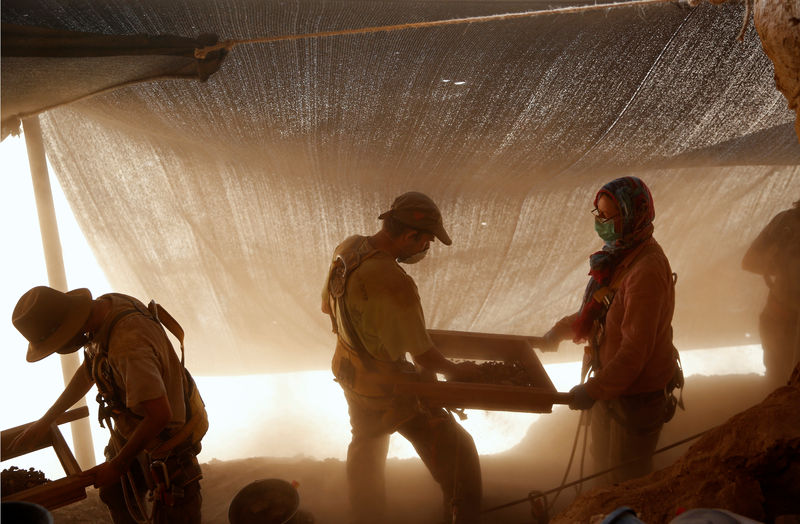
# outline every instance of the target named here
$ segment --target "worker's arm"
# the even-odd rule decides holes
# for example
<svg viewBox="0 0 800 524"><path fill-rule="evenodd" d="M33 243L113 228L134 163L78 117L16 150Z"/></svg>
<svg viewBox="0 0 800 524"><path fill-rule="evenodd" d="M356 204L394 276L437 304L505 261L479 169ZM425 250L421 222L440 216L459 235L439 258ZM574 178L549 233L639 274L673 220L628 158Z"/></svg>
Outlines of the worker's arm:
<svg viewBox="0 0 800 524"><path fill-rule="evenodd" d="M110 460L93 468L86 473L95 476L94 485L98 488L116 482L122 474L128 470L132 461L166 426L173 417L167 396L163 396L158 398L141 402L140 406L144 412L144 416L130 437L117 455Z"/></svg>
<svg viewBox="0 0 800 524"><path fill-rule="evenodd" d="M16 451L41 442L49 431L51 426L59 416L74 405L86 395L94 383L85 366L80 366L76 371L65 389L55 402L41 418L32 424L15 438L10 445L9 450Z"/></svg>
<svg viewBox="0 0 800 524"><path fill-rule="evenodd" d="M555 323L553 327L541 338L541 345L538 347L543 351L557 351L560 342L565 340L574 339L574 331L572 327L578 317L578 313L564 317Z"/></svg>

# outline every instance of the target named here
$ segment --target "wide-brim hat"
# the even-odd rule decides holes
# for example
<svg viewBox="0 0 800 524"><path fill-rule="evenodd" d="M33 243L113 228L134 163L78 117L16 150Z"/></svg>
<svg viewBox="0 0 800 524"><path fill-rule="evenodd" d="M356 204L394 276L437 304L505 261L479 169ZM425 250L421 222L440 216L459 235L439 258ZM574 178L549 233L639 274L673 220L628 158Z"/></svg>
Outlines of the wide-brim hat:
<svg viewBox="0 0 800 524"><path fill-rule="evenodd" d="M65 293L46 286L36 286L21 296L12 314L12 323L29 342L26 358L28 362L34 362L42 359L53 353L65 350L71 341L81 334L82 329L90 315L92 300L91 292L85 288L76 289Z"/></svg>
<svg viewBox="0 0 800 524"><path fill-rule="evenodd" d="M401 223L414 229L430 232L444 244L449 246L453 243L444 227L440 210L430 197L422 193L413 191L402 194L394 200L390 210L381 214L378 218L382 219L391 216Z"/></svg>

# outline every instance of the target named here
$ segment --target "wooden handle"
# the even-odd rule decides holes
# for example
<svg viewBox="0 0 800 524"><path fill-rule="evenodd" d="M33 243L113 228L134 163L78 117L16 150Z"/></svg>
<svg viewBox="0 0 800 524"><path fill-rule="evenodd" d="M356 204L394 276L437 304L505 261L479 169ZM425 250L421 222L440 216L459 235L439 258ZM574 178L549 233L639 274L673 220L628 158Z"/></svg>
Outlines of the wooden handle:
<svg viewBox="0 0 800 524"><path fill-rule="evenodd" d="M0 435L2 443L0 454L0 460L5 461L16 457L22 455L48 447L52 445L51 435L42 442L34 443L24 449L11 452L7 450L14 438L34 423L32 422L4 430ZM89 416L89 411L87 406L82 406L65 412L56 419L55 425L59 425L77 420Z"/></svg>
<svg viewBox="0 0 800 524"><path fill-rule="evenodd" d="M13 501L24 501L38 504L48 509L55 509L81 500L86 498L86 487L94 484L94 475L82 473L69 476L2 497L2 502Z"/></svg>

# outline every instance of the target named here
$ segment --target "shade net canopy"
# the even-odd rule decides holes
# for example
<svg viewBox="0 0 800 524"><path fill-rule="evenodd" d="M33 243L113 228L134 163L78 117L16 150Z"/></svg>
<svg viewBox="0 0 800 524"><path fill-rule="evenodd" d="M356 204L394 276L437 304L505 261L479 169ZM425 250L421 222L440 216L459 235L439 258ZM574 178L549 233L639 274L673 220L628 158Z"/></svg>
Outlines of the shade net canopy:
<svg viewBox="0 0 800 524"><path fill-rule="evenodd" d="M237 374L325 368L335 344L328 318L320 312L320 294L334 247L349 234L374 234L394 197L408 190L424 191L438 203L454 245L435 244L424 262L407 268L417 281L429 328L531 335L543 334L559 317L577 310L587 277L588 255L600 248L589 212L597 189L617 176L638 175L651 186L656 208L655 233L678 275L674 338L679 349L757 343L757 317L767 293L762 280L739 269L744 250L772 216L800 198L800 146L793 130L794 115L774 85L772 68L751 22L742 43L737 42L745 5L660 4L525 17L236 45L206 82L166 79L128 86L49 110L41 115L49 158L75 214L109 280L117 290L162 303L186 328L188 366L198 374ZM115 1L19 0L2 2L2 22L112 35L218 35L221 40L308 34L557 8L578 4L528 1L317 1ZM564 343L556 358L577 358L583 350ZM59 91L44 70L37 70L48 89Z"/></svg>
<svg viewBox="0 0 800 524"><path fill-rule="evenodd" d="M2 100L2 139L13 133L19 133L20 120L48 109L128 85L163 77L204 79L217 70L226 51L220 49L199 59L194 56L194 49L217 43L216 35L203 35L196 39L164 35L108 35L2 23L2 75L3 79Z"/></svg>

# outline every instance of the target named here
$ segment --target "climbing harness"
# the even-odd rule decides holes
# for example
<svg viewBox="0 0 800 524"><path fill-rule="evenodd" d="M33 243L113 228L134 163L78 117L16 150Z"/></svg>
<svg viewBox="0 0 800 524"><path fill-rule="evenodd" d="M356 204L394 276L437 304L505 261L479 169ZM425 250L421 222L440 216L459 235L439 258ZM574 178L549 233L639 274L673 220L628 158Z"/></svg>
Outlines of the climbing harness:
<svg viewBox="0 0 800 524"><path fill-rule="evenodd" d="M484 514L530 500L532 516L545 523L558 497L565 488L575 486L578 495L584 482L601 476L647 457L639 457L626 461L606 470L584 477L584 466L587 447L589 426L589 411L583 410L580 415L567 466L561 482L558 487L545 492L531 491L526 498L484 510ZM605 317L610 307L617 289L628 269L640 254L636 253L628 265L621 267L619 272L608 286L598 289L591 298L602 305L604 311L595 321L590 338L590 343L585 349L588 358L584 358L581 374L581 385L585 382L590 373L597 368L597 355L604 333ZM664 394L666 398L666 409L663 422L668 422L674 415L676 406L684 409L683 399L684 377L679 352L673 348L676 366L673 376L664 388ZM569 483L565 483L571 470L581 432L583 432L583 442L578 480ZM699 437L707 432L702 432L655 451L653 455L667 450ZM671 278L674 287L677 283L677 274L672 272ZM680 397L675 397L674 389L681 389ZM551 501L546 497L554 493ZM617 418L612 411L612 417Z"/></svg>
<svg viewBox="0 0 800 524"><path fill-rule="evenodd" d="M147 308L126 295L113 293L106 296L116 301L123 300L129 302L131 306L118 312L109 323L104 340L94 341L95 349L91 355L87 351L85 365L90 365L90 372L97 386L98 418L100 425L108 429L111 435L109 450L112 457L119 453L125 442L116 427L115 419L123 414L138 420L143 418L126 406L122 393L115 383L108 357L109 341L114 328L120 320L130 315L140 314L166 328L178 339L181 349L181 366L183 377L186 423L172 434L166 429L158 437L160 443L153 449L144 451L137 456L132 466L121 479L122 491L126 506L132 519L141 524L152 523L158 506L173 506L176 498L183 497L183 487L202 477L195 455L208 428L208 419L204 404L192 376L185 366L184 331L175 319L161 306L152 300ZM179 463L171 474L167 463L184 458L187 453L191 454L191 464ZM175 476L184 473L180 486L175 481ZM138 467L142 477L137 478L133 469ZM141 488L146 488L148 496L145 501ZM163 457L154 461L153 456Z"/></svg>

